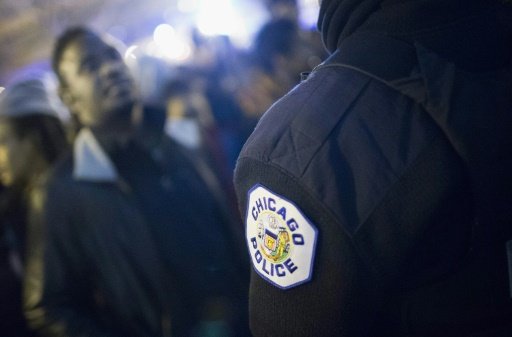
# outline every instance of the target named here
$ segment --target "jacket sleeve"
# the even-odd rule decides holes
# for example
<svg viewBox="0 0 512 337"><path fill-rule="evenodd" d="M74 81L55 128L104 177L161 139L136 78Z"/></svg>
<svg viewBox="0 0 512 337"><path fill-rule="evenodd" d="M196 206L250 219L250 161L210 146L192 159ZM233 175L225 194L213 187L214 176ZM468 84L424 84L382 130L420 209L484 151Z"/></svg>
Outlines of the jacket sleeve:
<svg viewBox="0 0 512 337"><path fill-rule="evenodd" d="M24 283L24 310L29 326L43 336L59 337L64 336L102 336L107 337L116 335L106 328L95 315L93 308L94 297L88 285L87 264L83 257L70 218L70 204L71 198L63 191L55 186L51 186L47 189L39 187L31 195L28 224L28 237L26 271Z"/></svg>
<svg viewBox="0 0 512 337"><path fill-rule="evenodd" d="M250 158L242 158L238 161L235 179L241 211L247 220L248 208L248 192L256 183L271 189L275 194L291 200L312 222L318 230L318 237L310 280L293 288L284 290L275 286L261 276L265 272L257 271L253 260L253 266L251 274L249 309L251 332L256 336L282 335L305 336L367 336L368 323L378 306L379 283L369 270L365 268L348 236L344 234L318 202L312 198L295 178L274 167Z"/></svg>

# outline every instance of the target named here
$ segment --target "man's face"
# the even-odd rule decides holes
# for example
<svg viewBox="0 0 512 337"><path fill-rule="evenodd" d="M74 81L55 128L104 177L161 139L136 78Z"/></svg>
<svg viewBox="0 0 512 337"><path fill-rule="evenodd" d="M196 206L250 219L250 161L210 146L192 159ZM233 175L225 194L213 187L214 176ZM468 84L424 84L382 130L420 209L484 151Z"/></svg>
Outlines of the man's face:
<svg viewBox="0 0 512 337"><path fill-rule="evenodd" d="M129 71L118 51L95 35L87 35L68 44L64 50L58 66L58 71L62 78L61 89L61 94L72 113L76 114L81 124L85 126L94 126L106 123L115 122L117 118L128 118L131 113L131 108L136 99L136 89Z"/></svg>

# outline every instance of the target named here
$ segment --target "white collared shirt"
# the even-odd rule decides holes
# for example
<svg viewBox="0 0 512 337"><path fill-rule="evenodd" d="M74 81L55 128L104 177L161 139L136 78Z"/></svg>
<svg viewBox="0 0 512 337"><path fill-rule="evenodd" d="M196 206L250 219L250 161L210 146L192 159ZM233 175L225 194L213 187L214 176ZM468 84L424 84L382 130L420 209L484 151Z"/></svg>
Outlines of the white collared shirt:
<svg viewBox="0 0 512 337"><path fill-rule="evenodd" d="M113 182L117 181L119 175L113 163L104 150L92 132L89 128L82 128L79 132L74 142L73 147L74 166L73 169L73 178L77 180L82 180L94 182Z"/></svg>

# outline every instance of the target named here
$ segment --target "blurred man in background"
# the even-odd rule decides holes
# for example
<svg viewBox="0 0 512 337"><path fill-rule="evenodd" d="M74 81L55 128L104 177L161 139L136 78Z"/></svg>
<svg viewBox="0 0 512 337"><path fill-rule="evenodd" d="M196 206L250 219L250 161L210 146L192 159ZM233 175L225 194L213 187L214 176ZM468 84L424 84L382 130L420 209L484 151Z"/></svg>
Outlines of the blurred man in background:
<svg viewBox="0 0 512 337"><path fill-rule="evenodd" d="M27 329L22 310L22 284L25 266L25 256L33 252L33 246L27 240L27 224L33 216L31 210L39 201L36 187L51 167L60 157L68 146L63 126L57 113L56 94L51 92L43 80L36 78L16 81L0 94L0 180L3 187L0 198L0 335L7 337L26 337L34 335Z"/></svg>
<svg viewBox="0 0 512 337"><path fill-rule="evenodd" d="M104 37L83 27L67 29L59 38L54 49L53 66L59 79L61 99L75 115L81 127L75 139L72 153L59 165L42 190L45 200L40 210L45 236L39 242L42 254L32 256L33 268L28 270L26 301L27 316L34 328L48 336L181 336L245 335L247 329L245 314L246 283L243 259L230 217L223 207L222 192L209 168L164 135L163 125L144 125L143 111L155 111L142 107L136 86L118 50Z"/></svg>

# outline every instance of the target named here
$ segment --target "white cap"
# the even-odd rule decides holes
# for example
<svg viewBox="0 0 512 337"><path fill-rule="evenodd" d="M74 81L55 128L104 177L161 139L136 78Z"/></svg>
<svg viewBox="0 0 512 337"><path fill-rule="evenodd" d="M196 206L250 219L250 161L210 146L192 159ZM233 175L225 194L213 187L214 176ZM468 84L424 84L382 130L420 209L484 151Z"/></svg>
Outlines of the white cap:
<svg viewBox="0 0 512 337"><path fill-rule="evenodd" d="M12 84L0 93L0 117L8 117L12 118L23 117L33 115L45 115L59 118L57 113L58 107L53 103L54 98L48 90L44 82L39 79L28 79Z"/></svg>

